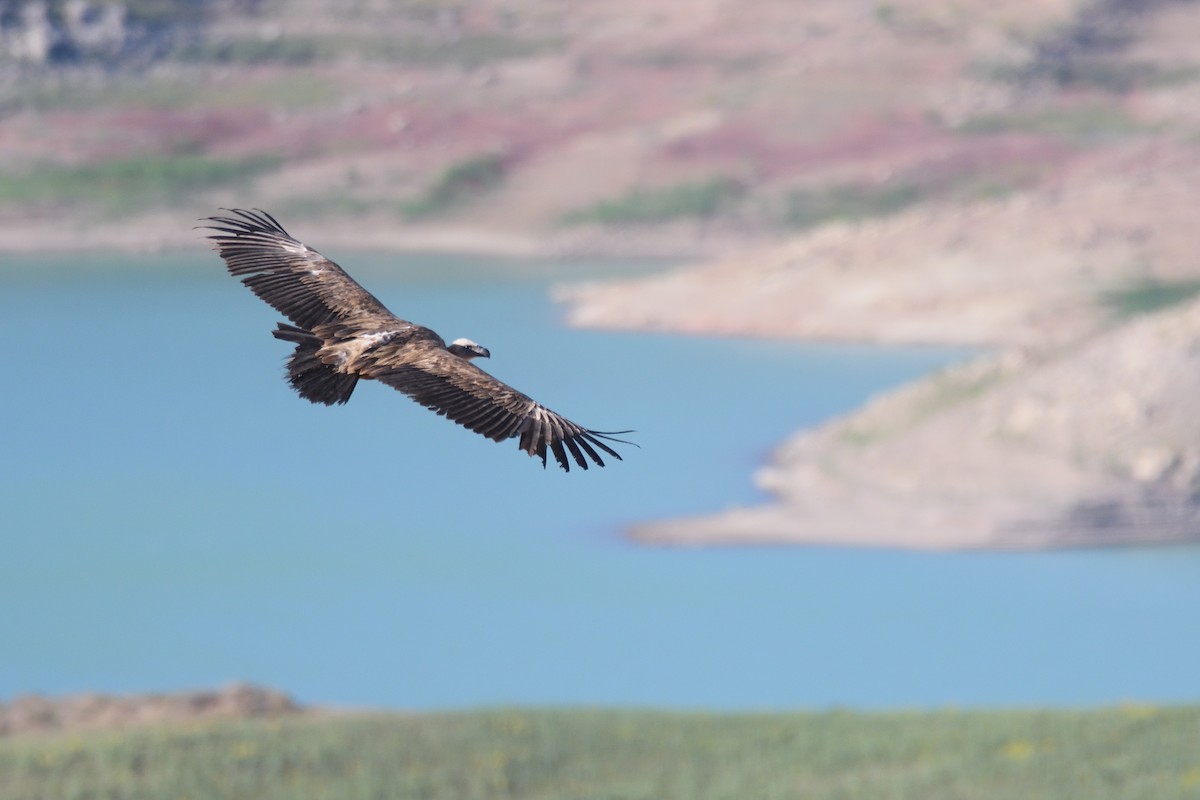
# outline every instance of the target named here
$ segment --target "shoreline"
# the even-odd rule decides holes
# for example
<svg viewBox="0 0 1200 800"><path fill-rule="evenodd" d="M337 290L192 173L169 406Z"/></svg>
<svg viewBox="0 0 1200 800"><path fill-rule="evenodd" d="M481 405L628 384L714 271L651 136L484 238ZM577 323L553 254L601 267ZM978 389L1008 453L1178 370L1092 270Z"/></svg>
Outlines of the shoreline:
<svg viewBox="0 0 1200 800"><path fill-rule="evenodd" d="M879 395L865 406L789 437L756 473L754 482L774 500L761 505L687 518L638 524L629 531L630 538L648 544L685 546L791 544L941 550L1005 551L1194 544L1200 540L1200 424L1186 399L1200 395L1200 300L1134 319L1090 338L1053 351L1033 352L1010 348L976 358Z"/></svg>

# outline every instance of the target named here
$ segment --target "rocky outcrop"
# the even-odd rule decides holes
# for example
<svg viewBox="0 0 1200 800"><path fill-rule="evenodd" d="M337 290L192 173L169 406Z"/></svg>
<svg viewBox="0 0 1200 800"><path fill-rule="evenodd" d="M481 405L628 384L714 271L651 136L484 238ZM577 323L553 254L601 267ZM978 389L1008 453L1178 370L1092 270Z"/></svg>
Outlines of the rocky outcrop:
<svg viewBox="0 0 1200 800"><path fill-rule="evenodd" d="M198 25L205 19L207 3L190 3L168 14L136 4L109 0L0 0L0 61L39 65L95 62L112 64L128 59L136 60L159 55L172 50L182 38L196 34Z"/></svg>

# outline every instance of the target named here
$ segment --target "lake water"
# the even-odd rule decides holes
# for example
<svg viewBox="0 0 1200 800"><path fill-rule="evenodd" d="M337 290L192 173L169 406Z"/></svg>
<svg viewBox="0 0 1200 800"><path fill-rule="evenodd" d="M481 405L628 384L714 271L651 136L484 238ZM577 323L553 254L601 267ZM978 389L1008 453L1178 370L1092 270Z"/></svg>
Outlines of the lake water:
<svg viewBox="0 0 1200 800"><path fill-rule="evenodd" d="M268 335L278 316L222 272L214 255L79 263L7 258L0 268L0 332L5 358L0 414L0 700L28 692L176 690L247 680L281 688L304 702L426 709L508 704L605 704L709 709L1059 705L1200 700L1200 548L1013 554L939 554L829 548L645 548L619 537L625 523L759 502L751 472L790 431L851 409L875 393L963 356L951 351L820 346L563 330L546 292L548 267L516 264L498 274L465 260L343 259L390 308L451 338L468 335L492 349L488 370L576 421L601 429L636 428L622 463L567 475L447 423L384 386L362 383L347 407L321 408L299 400L280 378L287 347Z"/></svg>

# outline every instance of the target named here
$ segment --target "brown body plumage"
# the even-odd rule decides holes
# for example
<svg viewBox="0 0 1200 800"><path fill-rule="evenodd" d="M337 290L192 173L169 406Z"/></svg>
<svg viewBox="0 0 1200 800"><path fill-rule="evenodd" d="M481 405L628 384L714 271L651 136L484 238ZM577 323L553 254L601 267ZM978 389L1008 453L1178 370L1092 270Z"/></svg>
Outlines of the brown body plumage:
<svg viewBox="0 0 1200 800"><path fill-rule="evenodd" d="M584 470L592 463L605 465L597 449L619 460L620 456L605 441L622 441L605 432L591 431L562 417L470 363L470 357L490 355L487 350L466 339L448 345L435 331L400 319L333 262L291 236L266 212L231 209L228 216L207 218L217 250L231 274L240 278L255 294L289 319L292 324L279 323L272 335L297 347L288 362L288 380L300 395L313 402L329 405L347 402L360 378L379 380L459 424L496 441L518 438L520 449L546 463L548 450L564 470L570 471L568 454Z"/></svg>

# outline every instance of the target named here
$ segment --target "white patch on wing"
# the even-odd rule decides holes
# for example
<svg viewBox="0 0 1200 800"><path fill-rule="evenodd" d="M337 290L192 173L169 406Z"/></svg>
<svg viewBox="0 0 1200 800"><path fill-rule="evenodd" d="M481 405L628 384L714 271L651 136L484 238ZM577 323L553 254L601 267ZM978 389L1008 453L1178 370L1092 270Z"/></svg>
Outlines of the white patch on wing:
<svg viewBox="0 0 1200 800"><path fill-rule="evenodd" d="M389 340L399 333L399 331L393 330L361 335L355 338L356 342L361 342L365 350L383 343Z"/></svg>

